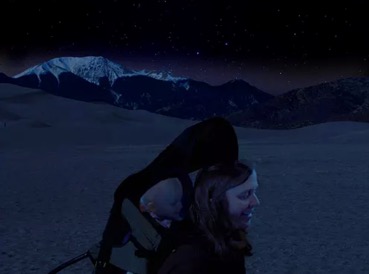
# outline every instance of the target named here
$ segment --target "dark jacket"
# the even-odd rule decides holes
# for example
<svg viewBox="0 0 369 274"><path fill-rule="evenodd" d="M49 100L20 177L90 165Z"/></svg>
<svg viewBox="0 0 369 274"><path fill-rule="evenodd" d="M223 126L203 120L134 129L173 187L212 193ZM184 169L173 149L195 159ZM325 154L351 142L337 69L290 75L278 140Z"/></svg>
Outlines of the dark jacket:
<svg viewBox="0 0 369 274"><path fill-rule="evenodd" d="M215 254L207 240L199 234L194 235L187 242L172 250L172 252L164 262L158 272L158 274L190 274L194 273L199 274L222 274L226 273L239 274L246 274L245 261L245 254L242 250L234 251L231 255L221 256Z"/></svg>

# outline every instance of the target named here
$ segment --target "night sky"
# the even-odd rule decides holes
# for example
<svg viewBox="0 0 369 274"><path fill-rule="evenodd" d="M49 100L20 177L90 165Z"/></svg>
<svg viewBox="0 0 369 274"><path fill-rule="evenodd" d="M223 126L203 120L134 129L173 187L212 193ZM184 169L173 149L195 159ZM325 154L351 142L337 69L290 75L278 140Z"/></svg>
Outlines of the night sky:
<svg viewBox="0 0 369 274"><path fill-rule="evenodd" d="M369 17L363 1L342 1L323 6L319 2L283 1L180 1L176 0L126 1L89 1L85 0L63 1L26 1L8 0L1 3L0 12L1 39L0 48L0 70L10 76L20 72L30 66L46 61L51 58L63 56L73 56L100 55L122 64L131 69L142 69L171 71L173 75L189 77L216 85L234 79L242 79L263 90L275 94L280 94L293 88L306 86L345 77L358 76L369 76Z"/></svg>

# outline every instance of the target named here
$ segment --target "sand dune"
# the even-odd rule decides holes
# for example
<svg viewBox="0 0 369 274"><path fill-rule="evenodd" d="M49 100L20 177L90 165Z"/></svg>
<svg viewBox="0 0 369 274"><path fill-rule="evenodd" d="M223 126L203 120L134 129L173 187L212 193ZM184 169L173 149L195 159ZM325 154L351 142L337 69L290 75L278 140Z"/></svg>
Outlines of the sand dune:
<svg viewBox="0 0 369 274"><path fill-rule="evenodd" d="M160 143L167 143L175 137L180 131L196 122L151 113L144 110L128 110L101 103L88 103L52 95L40 90L19 87L9 84L0 84L0 130L6 122L7 131L3 132L4 137L7 133L14 143L17 139L14 135L21 136L21 143L27 142L27 139L32 139L37 143L38 134L44 137L43 144L51 144L59 135L64 136L63 142L67 143L75 141L81 143L86 142L92 144L96 141L118 144L129 142L133 144ZM357 122L332 122L291 130L265 130L235 127L239 138L254 143L315 143L328 142L339 143L354 142L367 143L369 139L365 137L369 131L369 124ZM151 132L149 136L144 132ZM289 138L285 137L287 132Z"/></svg>
<svg viewBox="0 0 369 274"><path fill-rule="evenodd" d="M18 87L8 84L0 84L0 106L4 109L11 113L21 115L24 120L44 122L53 126L79 126L88 125L95 126L124 125L124 122L134 122L162 124L167 124L171 125L182 121L182 124L189 124L186 120L177 119L161 115L155 115L143 110L139 110L133 111L120 108L100 102L93 103L89 103L53 95L40 90ZM10 123L11 126L18 126L18 123ZM0 119L6 120L6 117L0 117Z"/></svg>
<svg viewBox="0 0 369 274"><path fill-rule="evenodd" d="M143 167L156 157L159 152L183 130L196 122L172 118L141 111L130 111L103 104L86 103L51 95L40 91L1 84L0 92L0 273L45 273L62 262L83 252L100 239L112 202L114 190L125 177ZM369 273L369 216L367 212L369 193L369 124L344 122L321 124L294 130L264 130L236 128L240 146L240 157L256 163L260 186L258 192L261 203L255 214L250 232L250 239L254 246L254 256L247 261L248 273L310 273ZM61 273L91 273L92 267L89 261L83 261Z"/></svg>

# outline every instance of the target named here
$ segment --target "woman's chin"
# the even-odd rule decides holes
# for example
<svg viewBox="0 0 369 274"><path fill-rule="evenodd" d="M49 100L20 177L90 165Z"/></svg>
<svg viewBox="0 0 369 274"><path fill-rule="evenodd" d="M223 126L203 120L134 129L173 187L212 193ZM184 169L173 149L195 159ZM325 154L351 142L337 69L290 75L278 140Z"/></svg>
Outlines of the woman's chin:
<svg viewBox="0 0 369 274"><path fill-rule="evenodd" d="M251 219L250 219L246 221L243 221L240 225L241 227L240 228L247 231L249 228L251 223Z"/></svg>

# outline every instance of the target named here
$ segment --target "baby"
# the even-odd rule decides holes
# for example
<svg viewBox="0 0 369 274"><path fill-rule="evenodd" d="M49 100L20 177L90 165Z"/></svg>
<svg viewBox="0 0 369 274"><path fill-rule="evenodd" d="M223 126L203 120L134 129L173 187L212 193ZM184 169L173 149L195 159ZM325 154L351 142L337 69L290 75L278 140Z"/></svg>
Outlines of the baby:
<svg viewBox="0 0 369 274"><path fill-rule="evenodd" d="M182 203L181 201L183 193L182 186L180 182L177 178L168 178L168 179L161 181L152 187L141 197L140 202L140 208L141 212L147 212L160 224L164 227L169 228L172 221L179 221L183 218L181 213L182 207Z"/></svg>

